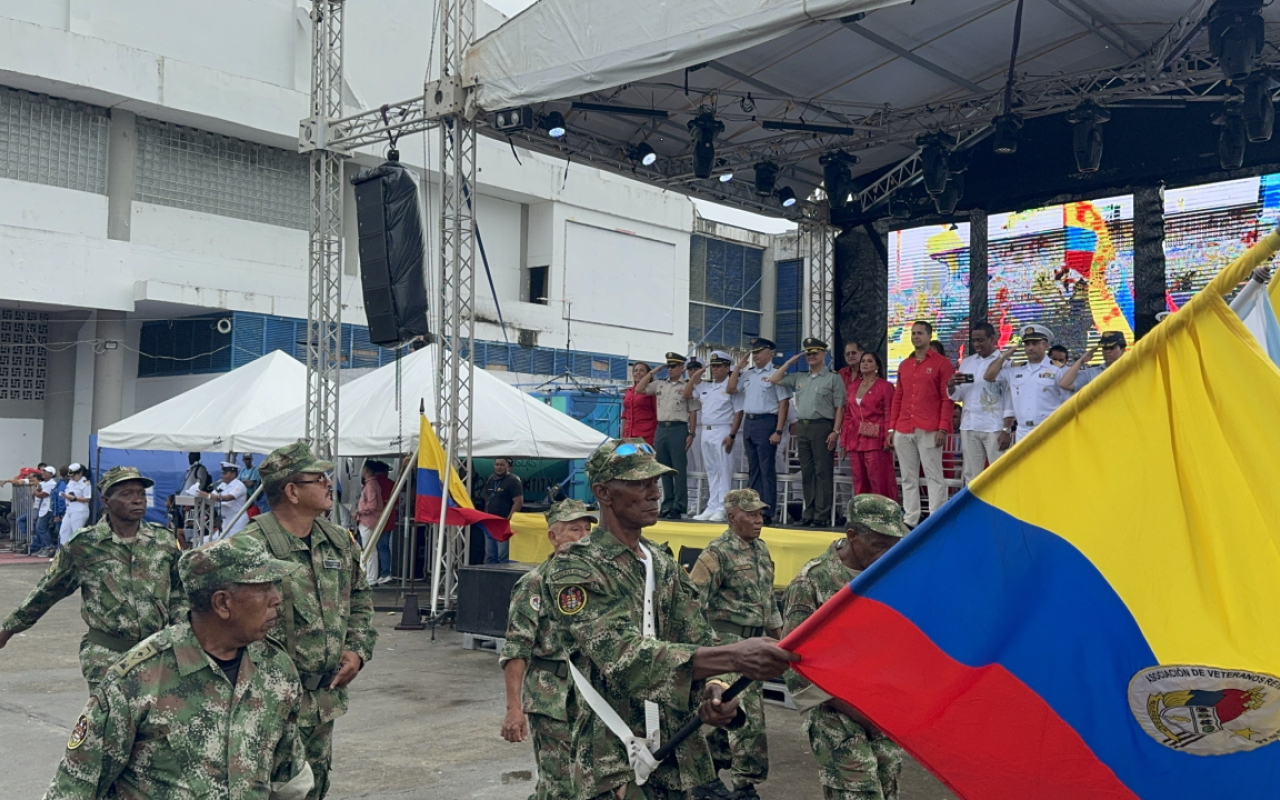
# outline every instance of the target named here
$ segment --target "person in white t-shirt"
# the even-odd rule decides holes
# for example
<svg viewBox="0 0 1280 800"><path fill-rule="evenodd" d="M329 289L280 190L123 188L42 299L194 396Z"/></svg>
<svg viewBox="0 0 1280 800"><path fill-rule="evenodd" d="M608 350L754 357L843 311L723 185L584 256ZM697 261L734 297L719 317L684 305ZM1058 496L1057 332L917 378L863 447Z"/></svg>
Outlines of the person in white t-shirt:
<svg viewBox="0 0 1280 800"><path fill-rule="evenodd" d="M222 528L221 533L217 538L226 538L232 536L246 526L248 519L247 515L239 513L246 503L248 492L244 483L238 477L240 469L234 462L224 461L221 464L221 481L212 492L201 493L201 496L218 501ZM232 520L239 515L239 519Z"/></svg>
<svg viewBox="0 0 1280 800"><path fill-rule="evenodd" d="M65 546L84 527L88 524L93 489L87 477L85 468L80 463L72 463L67 467L68 477L62 496L66 503L66 507L59 532L59 544Z"/></svg>
<svg viewBox="0 0 1280 800"><path fill-rule="evenodd" d="M42 546L36 553L45 556L51 555L54 542L54 533L50 528L53 517L52 497L57 485L57 470L51 466L43 466L41 470L40 479L33 493L36 519L33 528L33 543L39 542Z"/></svg>
<svg viewBox="0 0 1280 800"><path fill-rule="evenodd" d="M998 384L984 379L988 367L999 357L996 351L998 341L993 326L983 321L972 325L970 337L973 352L961 361L959 368L948 381L948 393L950 398L963 406L960 428L963 460L963 480L966 485L978 476L989 463L993 463L1010 445L1011 435L1005 429L1004 418L1013 416L1009 394Z"/></svg>

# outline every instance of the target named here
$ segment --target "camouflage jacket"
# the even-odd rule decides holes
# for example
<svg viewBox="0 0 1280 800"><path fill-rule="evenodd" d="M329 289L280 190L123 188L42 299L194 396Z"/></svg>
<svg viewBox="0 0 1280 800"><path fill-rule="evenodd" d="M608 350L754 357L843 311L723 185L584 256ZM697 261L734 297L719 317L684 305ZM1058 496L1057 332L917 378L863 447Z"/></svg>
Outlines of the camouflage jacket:
<svg viewBox="0 0 1280 800"><path fill-rule="evenodd" d="M702 605L711 623L726 622L740 626L762 628L766 631L780 629L782 622L773 594L774 563L763 540L758 538L748 543L731 530L727 530L703 549L689 576L699 589Z"/></svg>
<svg viewBox="0 0 1280 800"><path fill-rule="evenodd" d="M527 714L538 714L560 721L566 721L570 679L567 674L560 676L533 663L533 659L562 662L568 658L547 595L545 577L551 562L550 558L521 577L514 586L511 597L505 643L500 656L500 667L513 659L529 660L522 688L522 711Z"/></svg>
<svg viewBox="0 0 1280 800"><path fill-rule="evenodd" d="M302 693L294 667L284 651L264 639L245 648L235 687L201 646L189 623L180 623L149 637L110 669L77 722L45 800L96 798L190 800L267 800L273 790L295 778L304 783L310 774L296 720Z"/></svg>
<svg viewBox="0 0 1280 800"><path fill-rule="evenodd" d="M281 620L273 635L285 645L304 683L311 676L329 676L316 691L305 691L298 723L303 727L312 727L335 719L347 712L348 688L333 690L327 688L344 649L354 651L366 664L372 657L377 635L372 625L372 593L360 563L359 553L346 530L322 519L315 520L308 540L296 537L283 528L272 513L258 515L238 534L256 537L264 543L276 558L304 565L280 583L285 605L281 608Z"/></svg>
<svg viewBox="0 0 1280 800"><path fill-rule="evenodd" d="M642 636L645 568L637 556L603 527L596 527L590 535L553 558L546 571L547 598L573 663L639 736L644 736L644 700L658 703L662 740L667 741L689 715L696 712L703 681L693 679L693 654L701 646L711 646L715 640L699 604L696 589L665 547L642 538L641 542L652 555L655 581L654 608L656 639ZM602 792L635 780L621 743L584 704L575 726L576 757L589 772L588 780ZM689 790L715 778L705 738L698 732L676 749L675 758L666 760L648 779L654 786L674 791Z"/></svg>
<svg viewBox="0 0 1280 800"><path fill-rule="evenodd" d="M115 535L105 519L83 529L56 554L47 571L23 603L3 622L3 629L18 633L32 627L53 605L80 589L81 593L81 616L90 629L135 643L173 623L186 621L188 605L176 571L180 552L175 538L167 528L143 522L133 540L124 540ZM87 644L82 647L82 670L92 686L102 679L107 669L120 658L122 653Z"/></svg>

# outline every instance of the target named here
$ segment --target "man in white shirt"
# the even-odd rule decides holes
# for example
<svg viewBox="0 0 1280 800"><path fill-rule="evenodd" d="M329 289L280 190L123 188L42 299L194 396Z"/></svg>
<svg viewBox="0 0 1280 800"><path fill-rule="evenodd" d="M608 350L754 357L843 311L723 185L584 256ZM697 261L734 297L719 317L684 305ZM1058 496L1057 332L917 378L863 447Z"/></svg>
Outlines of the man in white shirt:
<svg viewBox="0 0 1280 800"><path fill-rule="evenodd" d="M227 538L240 531L248 522L248 516L239 513L246 503L248 492L243 482L238 479L239 468L234 462L225 461L221 463L221 481L212 492L201 493L201 496L218 501L222 528L221 534L216 538ZM239 518L232 524L233 519L239 514Z"/></svg>
<svg viewBox="0 0 1280 800"><path fill-rule="evenodd" d="M711 382L702 381L703 367L692 371L684 393L686 399L696 396L701 403L700 444L702 459L708 482L709 502L705 510L692 518L701 521L725 522L727 518L722 500L731 488L732 472L732 450L742 418L742 393L731 394L727 392L730 369L733 363L728 353L716 350L710 355Z"/></svg>
<svg viewBox="0 0 1280 800"><path fill-rule="evenodd" d="M44 466L42 470L41 478L36 489L33 494L37 500L36 513L36 521L33 528L33 542L40 542L45 546L36 552L49 553L52 543L57 541L57 533L51 530L51 525L53 517L52 508L52 496L57 486L57 473L55 468L51 466Z"/></svg>
<svg viewBox="0 0 1280 800"><path fill-rule="evenodd" d="M1017 424L1015 442L1021 441L1061 406L1070 394L1059 387L1061 369L1052 365L1046 356L1053 334L1046 326L1031 323L1022 330L1022 340L1027 358L1027 363L1006 368L1006 362L1016 350L1018 345L1011 343L988 367L984 377L988 381L999 384L1009 396L1013 414L1006 418L1006 429Z"/></svg>
<svg viewBox="0 0 1280 800"><path fill-rule="evenodd" d="M959 369L948 381L948 393L951 399L963 406L960 426L963 461L962 479L967 486L989 463L993 463L1010 444L1010 433L1005 430L1004 419L1013 415L1009 394L998 385L985 379L986 370L998 357L996 350L997 338L993 326L986 322L979 322L971 327L970 341L973 353L961 361Z"/></svg>

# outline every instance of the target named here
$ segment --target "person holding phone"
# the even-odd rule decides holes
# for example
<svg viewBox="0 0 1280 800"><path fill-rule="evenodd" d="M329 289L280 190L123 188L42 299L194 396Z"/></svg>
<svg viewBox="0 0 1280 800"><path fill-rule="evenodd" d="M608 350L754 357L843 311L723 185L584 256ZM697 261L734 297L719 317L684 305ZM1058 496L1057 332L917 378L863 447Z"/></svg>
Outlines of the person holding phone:
<svg viewBox="0 0 1280 800"><path fill-rule="evenodd" d="M66 510L63 517L59 533L59 542L64 547L81 529L87 525L90 513L89 504L92 498L92 487L86 476L86 469L80 463L73 463L68 466L68 481L62 496L66 503Z"/></svg>
<svg viewBox="0 0 1280 800"><path fill-rule="evenodd" d="M994 462L1011 443L1011 433L1005 428L1004 419L1013 415L1008 392L1003 391L999 384L986 380L986 369L999 357L996 351L997 339L994 327L986 322L978 322L971 327L970 338L972 353L961 361L959 370L948 381L948 396L963 407L960 426L963 462L962 481L967 485L990 463Z"/></svg>

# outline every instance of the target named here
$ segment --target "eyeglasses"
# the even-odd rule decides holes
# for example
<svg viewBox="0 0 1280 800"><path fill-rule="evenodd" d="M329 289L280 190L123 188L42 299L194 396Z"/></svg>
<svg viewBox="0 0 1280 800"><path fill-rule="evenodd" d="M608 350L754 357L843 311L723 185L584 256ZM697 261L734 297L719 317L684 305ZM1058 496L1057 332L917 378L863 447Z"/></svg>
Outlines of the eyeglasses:
<svg viewBox="0 0 1280 800"><path fill-rule="evenodd" d="M628 456L642 453L656 456L656 452L654 448L646 443L637 444L629 443L625 443L618 446L614 451L614 456Z"/></svg>
<svg viewBox="0 0 1280 800"><path fill-rule="evenodd" d="M330 479L327 475L323 475L315 480L297 480L290 482L294 485L298 485L318 483L328 484L332 483Z"/></svg>

